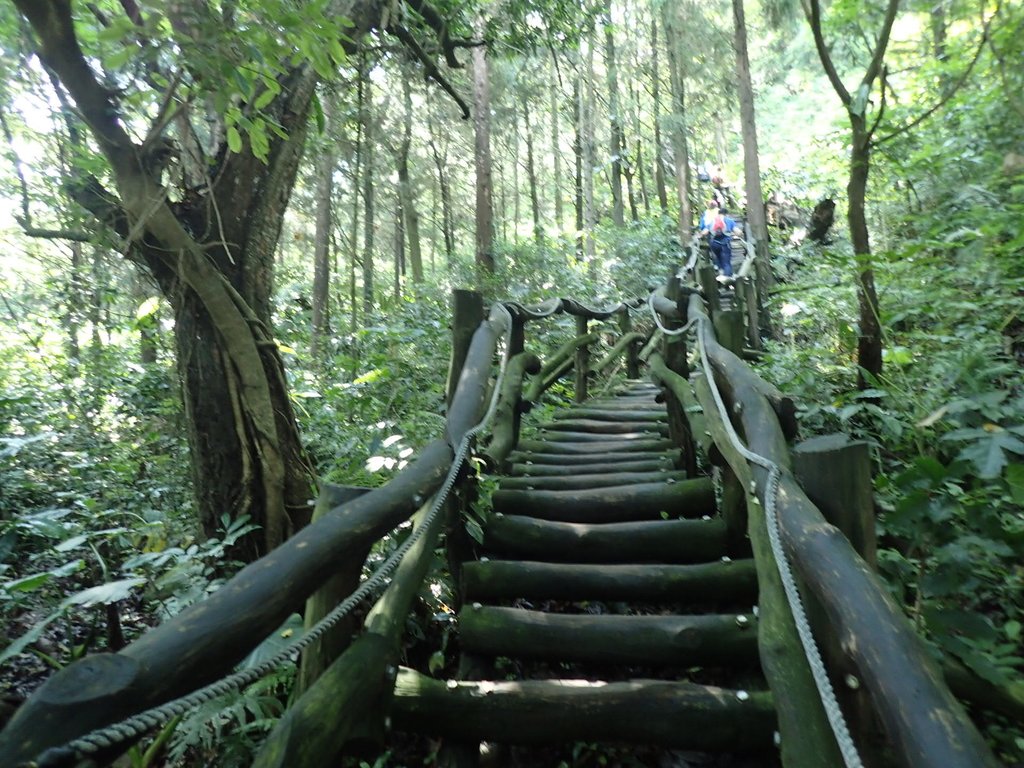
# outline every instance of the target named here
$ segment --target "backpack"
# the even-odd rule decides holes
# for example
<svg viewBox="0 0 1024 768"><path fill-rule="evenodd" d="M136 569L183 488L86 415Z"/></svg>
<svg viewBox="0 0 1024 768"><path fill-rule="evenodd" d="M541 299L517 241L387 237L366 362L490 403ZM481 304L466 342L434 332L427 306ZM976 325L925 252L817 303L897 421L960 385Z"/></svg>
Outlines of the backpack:
<svg viewBox="0 0 1024 768"><path fill-rule="evenodd" d="M726 233L726 224L724 216L718 213L713 220L710 227L710 231L713 236Z"/></svg>

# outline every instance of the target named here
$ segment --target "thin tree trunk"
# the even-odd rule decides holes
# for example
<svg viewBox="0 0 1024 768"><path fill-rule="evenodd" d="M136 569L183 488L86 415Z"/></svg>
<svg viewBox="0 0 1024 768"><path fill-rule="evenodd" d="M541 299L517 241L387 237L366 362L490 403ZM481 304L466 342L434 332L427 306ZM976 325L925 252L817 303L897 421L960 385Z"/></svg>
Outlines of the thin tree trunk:
<svg viewBox="0 0 1024 768"><path fill-rule="evenodd" d="M446 268L450 270L453 265L455 242L454 223L450 182L447 172L447 141L443 146L443 151L439 144L433 120L429 118L428 127L430 135L430 146L436 168L441 201L441 227L444 239L446 259Z"/></svg>
<svg viewBox="0 0 1024 768"><path fill-rule="evenodd" d="M757 258L755 265L759 298L767 297L773 283L769 260L768 235L763 194L761 185L754 99L749 63L743 0L733 0L734 28L734 46L736 53L736 65L744 154L744 174L747 205L746 217L755 241ZM762 300L759 320L761 327L767 331L770 327L770 315Z"/></svg>
<svg viewBox="0 0 1024 768"><path fill-rule="evenodd" d="M514 102L512 106L513 124L513 136L511 157L512 179L513 219L513 225L512 229L514 237L518 237L521 214L520 205L520 184L519 180L520 160L520 145L519 112Z"/></svg>
<svg viewBox="0 0 1024 768"><path fill-rule="evenodd" d="M677 44L679 39L677 20L675 16L676 9L666 2L663 7L671 85L674 105L671 135L679 207L678 228L680 243L684 245L689 241L694 219L690 195L691 181L689 167L689 152L686 134L686 106L685 73L680 66Z"/></svg>
<svg viewBox="0 0 1024 768"><path fill-rule="evenodd" d="M882 339L878 298L874 282L873 265L866 215L866 193L870 164L870 137L864 117L850 114L853 140L848 188L848 221L858 274L857 292L859 311L858 366L858 388L862 390L874 384L868 379L878 377L882 370Z"/></svg>
<svg viewBox="0 0 1024 768"><path fill-rule="evenodd" d="M613 205L612 216L614 224L618 227L624 227L624 204L622 192L622 170L624 147L621 108L618 93L618 75L613 27L611 23L611 4L610 0L606 6L605 43L606 75L609 103L611 171L611 190Z"/></svg>
<svg viewBox="0 0 1024 768"><path fill-rule="evenodd" d="M529 106L527 101L524 97L522 104L527 152L527 170L534 239L538 246L544 243L544 231L541 223L538 185L535 162L532 125L530 119Z"/></svg>
<svg viewBox="0 0 1024 768"><path fill-rule="evenodd" d="M156 363L159 346L159 308L143 317L138 317L136 322L140 335L139 342L140 362L144 365ZM132 284L132 292L136 306L140 306L150 298L152 289L140 271L133 275Z"/></svg>
<svg viewBox="0 0 1024 768"><path fill-rule="evenodd" d="M651 25L651 64L654 136L654 179L661 211L666 214L668 210L667 193L664 166L664 159L661 130L660 62L658 36L658 28L656 14L652 12Z"/></svg>
<svg viewBox="0 0 1024 768"><path fill-rule="evenodd" d="M351 312L351 331L354 333L358 327L358 308L357 277L359 217L361 205L359 189L361 180L363 153L363 117L365 104L363 68L360 68L357 86L357 113L360 117L356 122L355 154L351 186L352 192L352 219L349 231L349 296Z"/></svg>
<svg viewBox="0 0 1024 768"><path fill-rule="evenodd" d="M81 327L81 308L83 304L83 286L84 282L82 274L83 264L82 243L77 241L70 244L71 256L71 269L66 289L67 295L64 323L67 334L67 356L69 360L78 361L81 353L79 339L79 335Z"/></svg>
<svg viewBox="0 0 1024 768"><path fill-rule="evenodd" d="M596 98L594 80L595 31L591 28L586 35L587 48L586 61L584 68L583 141L583 160L584 257L587 263L589 277L594 280L597 275L596 245L594 237L597 221L597 216L594 198L594 175L596 163L595 132L595 106Z"/></svg>
<svg viewBox="0 0 1024 768"><path fill-rule="evenodd" d="M492 194L492 167L490 147L490 126L489 81L485 46L477 46L472 49L475 144L474 158L476 175L475 242L475 262L480 282L494 273L495 265L493 250L494 228ZM482 21L478 21L476 32L482 39L484 31Z"/></svg>
<svg viewBox="0 0 1024 768"><path fill-rule="evenodd" d="M393 239L394 255L394 280L393 284L395 305L398 306L402 298L402 283L405 272L405 217L401 192L396 195Z"/></svg>
<svg viewBox="0 0 1024 768"><path fill-rule="evenodd" d="M408 238L408 253L413 283L418 285L423 283L423 269L419 228L419 215L415 205L415 194L410 178L409 165L412 131L412 111L411 90L408 78L403 77L404 131L398 155L397 170L399 185L400 207L403 219L403 228Z"/></svg>
<svg viewBox="0 0 1024 768"><path fill-rule="evenodd" d="M574 154L574 198L576 241L576 258L578 262L582 262L585 256L584 209L584 194L583 185L584 163L584 139L585 127L583 123L583 88L580 84L584 77L581 70L573 81L573 114L574 136L573 146Z"/></svg>
<svg viewBox="0 0 1024 768"><path fill-rule="evenodd" d="M564 211L561 183L562 175L562 161L560 145L560 110L561 96L555 58L552 53L552 80L549 93L550 99L551 133L551 146L553 167L552 172L552 185L555 226L556 234L562 231Z"/></svg>
<svg viewBox="0 0 1024 768"><path fill-rule="evenodd" d="M314 246L314 272L312 302L311 357L316 361L321 358L323 341L329 332L329 293L331 256L330 249L332 222L333 175L336 164L333 141L328 140L319 150L316 166L316 208ZM333 94L325 94L323 105L325 124L324 134L328 136L331 129L336 128L333 124Z"/></svg>
<svg viewBox="0 0 1024 768"><path fill-rule="evenodd" d="M374 303L374 235L375 231L374 210L375 133L371 110L373 101L371 81L367 77L364 87L364 100L362 118L364 137L363 199L365 208L364 219L364 243L362 261L363 293L363 307L364 321L372 314Z"/></svg>

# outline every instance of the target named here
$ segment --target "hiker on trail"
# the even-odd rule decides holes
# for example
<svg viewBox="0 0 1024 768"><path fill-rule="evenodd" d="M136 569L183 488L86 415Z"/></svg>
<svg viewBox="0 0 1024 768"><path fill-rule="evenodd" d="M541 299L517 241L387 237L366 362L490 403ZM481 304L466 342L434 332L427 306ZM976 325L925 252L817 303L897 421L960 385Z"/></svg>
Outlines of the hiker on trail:
<svg viewBox="0 0 1024 768"><path fill-rule="evenodd" d="M726 208L722 207L718 209L706 224L703 215L700 229L708 231L710 238L710 247L713 260L721 275L732 277L732 254L731 245L732 233L736 226L735 220L728 216Z"/></svg>
<svg viewBox="0 0 1024 768"><path fill-rule="evenodd" d="M706 209L701 216L699 224L699 228L702 233L710 231L710 226L715 217L718 213L719 206L717 200L712 199L708 201Z"/></svg>

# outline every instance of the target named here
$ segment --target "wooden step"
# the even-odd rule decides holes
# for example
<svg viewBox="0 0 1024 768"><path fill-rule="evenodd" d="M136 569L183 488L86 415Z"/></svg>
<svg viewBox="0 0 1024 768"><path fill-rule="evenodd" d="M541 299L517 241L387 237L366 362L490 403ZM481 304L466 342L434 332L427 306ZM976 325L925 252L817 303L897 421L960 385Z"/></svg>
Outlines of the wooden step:
<svg viewBox="0 0 1024 768"><path fill-rule="evenodd" d="M554 421L539 425L539 433L561 432L610 435L608 434L639 433L648 432L663 435L668 435L668 425L667 420L655 421L631 420L624 419L615 421L577 418Z"/></svg>
<svg viewBox="0 0 1024 768"><path fill-rule="evenodd" d="M612 453L663 452L676 448L671 440L665 439L605 440L593 443L566 443L527 439L518 441L517 452L529 452L578 455Z"/></svg>
<svg viewBox="0 0 1024 768"><path fill-rule="evenodd" d="M486 561L464 563L462 575L466 602L512 599L579 601L583 600L630 601L641 603L660 603L677 602L692 606L712 602L749 607L757 601L757 579L753 560L686 565L636 564L569 564L528 561Z"/></svg>
<svg viewBox="0 0 1024 768"><path fill-rule="evenodd" d="M644 483L583 490L554 491L550 490L497 490L492 497L493 510L497 513L524 515L555 521L581 523L606 523L664 519L680 517L699 517L715 510L714 486L709 478L696 478L673 483L667 482Z"/></svg>
<svg viewBox="0 0 1024 768"><path fill-rule="evenodd" d="M667 421L667 413L663 405L656 409L627 410L619 409L609 409L594 407L575 408L557 412L553 416L554 421L564 421L583 420L604 422L624 420L629 422L654 423L659 423Z"/></svg>
<svg viewBox="0 0 1024 768"><path fill-rule="evenodd" d="M682 749L745 753L755 751L775 752L772 742L776 721L769 692L746 692L686 683L649 680L614 682L571 680L517 681L445 681L433 679L403 667L397 677L392 705L393 725L399 729L459 741L487 741L517 744L548 744L572 742L622 742Z"/></svg>
<svg viewBox="0 0 1024 768"><path fill-rule="evenodd" d="M528 463L514 463L510 465L509 474L513 476L532 477L583 474L592 474L626 472L666 472L674 470L676 466L674 458L661 454L656 458L648 458L638 457L634 454L629 454L630 460L618 460L603 462L578 461L574 463L560 461L552 464L532 461Z"/></svg>
<svg viewBox="0 0 1024 768"><path fill-rule="evenodd" d="M573 454L567 453L547 453L543 451L513 451L508 459L514 463L541 465L554 465L558 466L596 464L616 462L626 462L662 460L676 461L679 455L678 449L669 450L625 452L615 451Z"/></svg>
<svg viewBox="0 0 1024 768"><path fill-rule="evenodd" d="M727 553L727 527L721 518L623 523L587 524L556 522L515 515L492 516L485 526L484 546L488 554L510 558L526 558L566 563L658 563L681 564L699 563L717 560Z"/></svg>
<svg viewBox="0 0 1024 768"><path fill-rule="evenodd" d="M555 614L523 609L487 606L477 602L463 608L458 615L459 638L464 652L521 659L604 664L640 665L665 665L675 667L712 666L757 668L758 660L756 618L749 613L698 615L615 615Z"/></svg>
<svg viewBox="0 0 1024 768"><path fill-rule="evenodd" d="M657 482L681 482L687 480L687 474L681 470L671 471L623 472L613 471L615 465L609 465L609 470L596 473L575 473L563 476L556 475L545 477L504 477L500 479L500 488L504 490L576 490Z"/></svg>
<svg viewBox="0 0 1024 768"><path fill-rule="evenodd" d="M662 439L667 436L667 424L662 431L650 425L649 429L614 434L608 433L538 429L531 434L532 439L556 443L573 443L584 444L597 443L606 444L625 441L646 441Z"/></svg>

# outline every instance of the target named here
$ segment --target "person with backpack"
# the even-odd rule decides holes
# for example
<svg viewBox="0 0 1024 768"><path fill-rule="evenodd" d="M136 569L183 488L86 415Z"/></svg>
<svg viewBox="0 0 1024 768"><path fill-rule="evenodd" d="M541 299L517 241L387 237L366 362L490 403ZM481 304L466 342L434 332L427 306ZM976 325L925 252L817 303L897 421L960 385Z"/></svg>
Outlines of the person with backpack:
<svg viewBox="0 0 1024 768"><path fill-rule="evenodd" d="M701 216L699 223L699 229L702 233L710 231L710 226L715 217L718 213L718 208L719 208L717 200L713 199L708 201L706 209Z"/></svg>
<svg viewBox="0 0 1024 768"><path fill-rule="evenodd" d="M707 223L706 228L710 236L710 248L713 260L721 275L732 277L732 254L731 245L732 233L736 226L735 220L728 216L726 208L722 207L717 210L715 214ZM702 216L702 229L705 229L704 222Z"/></svg>

